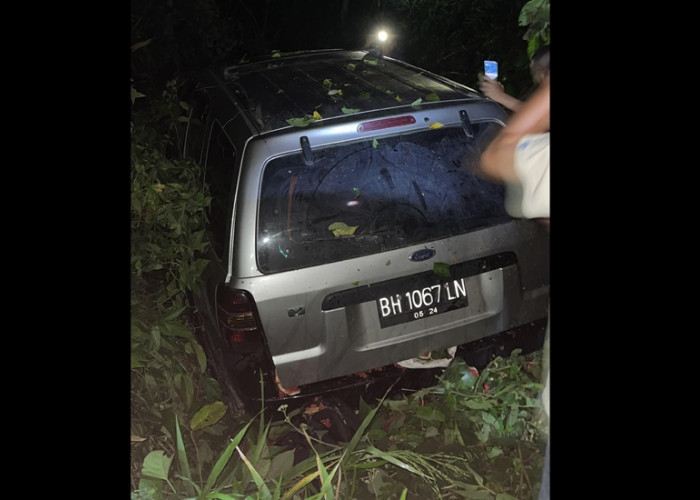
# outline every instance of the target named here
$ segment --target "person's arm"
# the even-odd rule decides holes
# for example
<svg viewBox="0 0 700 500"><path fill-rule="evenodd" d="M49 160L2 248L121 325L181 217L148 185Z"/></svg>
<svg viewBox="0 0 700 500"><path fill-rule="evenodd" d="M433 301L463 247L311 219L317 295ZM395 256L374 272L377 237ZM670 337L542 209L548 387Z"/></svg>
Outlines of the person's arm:
<svg viewBox="0 0 700 500"><path fill-rule="evenodd" d="M519 179L514 167L515 161L515 150L519 141L527 134L543 133L548 131L550 127L550 85L548 77L538 88L528 100L523 103L522 107L509 118L505 126L488 146L481 156L481 171L489 177L503 182L518 181Z"/></svg>
<svg viewBox="0 0 700 500"><path fill-rule="evenodd" d="M502 85L497 81L484 76L480 83L480 89L483 94L507 108L513 111L517 110L522 106L523 102L520 100L506 93Z"/></svg>

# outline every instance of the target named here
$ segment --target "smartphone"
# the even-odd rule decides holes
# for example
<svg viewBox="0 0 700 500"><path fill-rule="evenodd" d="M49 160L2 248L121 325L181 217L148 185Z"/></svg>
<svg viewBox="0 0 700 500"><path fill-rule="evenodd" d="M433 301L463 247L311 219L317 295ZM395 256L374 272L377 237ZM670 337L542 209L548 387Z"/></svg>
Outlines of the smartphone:
<svg viewBox="0 0 700 500"><path fill-rule="evenodd" d="M498 77L498 62L496 61L484 60L484 72L487 77L495 81Z"/></svg>

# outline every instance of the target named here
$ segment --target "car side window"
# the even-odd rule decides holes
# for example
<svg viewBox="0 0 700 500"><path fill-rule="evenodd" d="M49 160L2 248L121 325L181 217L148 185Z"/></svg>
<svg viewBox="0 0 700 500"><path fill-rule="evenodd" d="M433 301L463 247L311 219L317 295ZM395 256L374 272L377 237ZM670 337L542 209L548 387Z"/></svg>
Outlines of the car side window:
<svg viewBox="0 0 700 500"><path fill-rule="evenodd" d="M208 187L212 200L210 210L210 237L214 250L219 258L223 260L231 221L231 211L235 188L234 181L236 169L236 149L217 120L213 125L207 150L205 168L205 183Z"/></svg>

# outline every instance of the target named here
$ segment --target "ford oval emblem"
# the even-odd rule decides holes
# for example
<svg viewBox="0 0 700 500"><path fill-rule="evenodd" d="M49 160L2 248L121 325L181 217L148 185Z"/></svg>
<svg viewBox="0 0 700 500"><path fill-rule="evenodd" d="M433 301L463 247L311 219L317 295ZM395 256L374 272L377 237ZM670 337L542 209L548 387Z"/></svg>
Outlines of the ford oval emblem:
<svg viewBox="0 0 700 500"><path fill-rule="evenodd" d="M427 260L435 256L436 252L433 248L426 248L417 251L410 255L409 258L410 261L418 262Z"/></svg>

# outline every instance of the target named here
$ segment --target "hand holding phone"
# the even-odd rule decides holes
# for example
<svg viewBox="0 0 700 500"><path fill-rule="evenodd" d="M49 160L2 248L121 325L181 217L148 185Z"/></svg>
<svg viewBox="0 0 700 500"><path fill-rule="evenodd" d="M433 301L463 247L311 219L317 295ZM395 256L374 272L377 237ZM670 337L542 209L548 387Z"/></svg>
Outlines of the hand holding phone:
<svg viewBox="0 0 700 500"><path fill-rule="evenodd" d="M498 77L498 62L496 61L484 60L484 72L487 77L495 81Z"/></svg>

